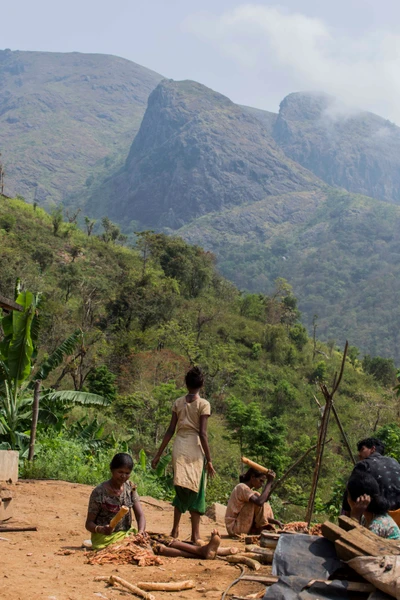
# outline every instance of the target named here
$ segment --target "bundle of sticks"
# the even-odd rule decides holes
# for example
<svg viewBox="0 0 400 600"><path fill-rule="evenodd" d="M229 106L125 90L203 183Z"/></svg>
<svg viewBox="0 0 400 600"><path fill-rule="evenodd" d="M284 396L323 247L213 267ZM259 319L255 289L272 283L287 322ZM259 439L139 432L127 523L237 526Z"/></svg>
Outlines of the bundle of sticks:
<svg viewBox="0 0 400 600"><path fill-rule="evenodd" d="M87 562L92 565L107 564L136 564L141 567L146 566L152 566L164 564L162 559L154 554L150 544L150 538L145 534L138 534L136 535L128 536L120 542L117 542L99 551L91 553Z"/></svg>

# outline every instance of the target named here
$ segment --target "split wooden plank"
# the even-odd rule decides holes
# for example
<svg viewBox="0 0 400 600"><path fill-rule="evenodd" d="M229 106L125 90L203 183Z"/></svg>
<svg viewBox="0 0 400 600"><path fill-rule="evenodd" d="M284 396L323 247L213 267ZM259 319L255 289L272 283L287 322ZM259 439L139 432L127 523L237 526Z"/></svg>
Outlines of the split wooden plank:
<svg viewBox="0 0 400 600"><path fill-rule="evenodd" d="M367 556L396 555L400 554L400 545L398 541L385 539L378 536L355 521L347 517L341 517L339 520L340 527L330 522L325 522L322 526L322 532L325 537L335 543L335 547L339 558L346 561L358 556Z"/></svg>
<svg viewBox="0 0 400 600"><path fill-rule="evenodd" d="M335 548L337 556L342 560L346 562L358 556L367 556L367 553L365 553L360 549L356 548L351 544L348 543L341 538L335 541Z"/></svg>
<svg viewBox="0 0 400 600"><path fill-rule="evenodd" d="M338 523L340 527L346 531L350 531L356 528L358 528L362 527L356 520L352 518L345 515L340 515L338 519Z"/></svg>
<svg viewBox="0 0 400 600"><path fill-rule="evenodd" d="M332 542L334 542L339 539L341 538L344 533L343 529L337 525L328 521L324 523L323 522L321 529L323 537L324 537Z"/></svg>

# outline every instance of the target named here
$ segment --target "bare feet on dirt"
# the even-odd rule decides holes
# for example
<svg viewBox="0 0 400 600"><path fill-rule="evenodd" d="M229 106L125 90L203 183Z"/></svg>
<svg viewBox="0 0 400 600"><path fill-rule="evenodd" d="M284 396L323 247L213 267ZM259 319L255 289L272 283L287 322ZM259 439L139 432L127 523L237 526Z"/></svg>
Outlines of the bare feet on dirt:
<svg viewBox="0 0 400 600"><path fill-rule="evenodd" d="M205 559L215 559L219 547L221 542L221 538L217 529L213 529L211 533L211 538L209 543L201 547L202 553Z"/></svg>

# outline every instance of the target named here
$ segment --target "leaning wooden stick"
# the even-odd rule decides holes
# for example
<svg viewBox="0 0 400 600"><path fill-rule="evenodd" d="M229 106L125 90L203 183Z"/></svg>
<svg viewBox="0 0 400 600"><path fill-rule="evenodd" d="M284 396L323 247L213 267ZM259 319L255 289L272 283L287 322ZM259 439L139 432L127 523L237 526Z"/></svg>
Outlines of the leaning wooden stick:
<svg viewBox="0 0 400 600"><path fill-rule="evenodd" d="M124 517L129 511L129 508L125 506L122 506L118 512L111 520L109 524L109 525L113 531L114 530L116 526Z"/></svg>
<svg viewBox="0 0 400 600"><path fill-rule="evenodd" d="M256 470L261 473L268 474L270 473L270 470L247 458L243 456L241 458L242 463L243 463Z"/></svg>
<svg viewBox="0 0 400 600"><path fill-rule="evenodd" d="M316 443L315 445L311 446L303 455L292 464L289 468L280 478L275 480L271 487L271 491L270 494L271 494L275 491L277 487L283 483L283 482L296 467L305 459L312 450L316 449L317 445ZM329 440L327 443L332 440Z"/></svg>

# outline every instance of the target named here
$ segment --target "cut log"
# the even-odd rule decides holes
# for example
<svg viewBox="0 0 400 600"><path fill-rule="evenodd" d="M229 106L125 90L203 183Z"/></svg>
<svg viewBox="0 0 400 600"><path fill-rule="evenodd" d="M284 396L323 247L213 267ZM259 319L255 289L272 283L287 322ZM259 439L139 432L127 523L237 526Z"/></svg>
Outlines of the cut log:
<svg viewBox="0 0 400 600"><path fill-rule="evenodd" d="M243 463L254 469L259 472L265 474L269 474L270 470L255 462L243 456L241 458L242 463Z"/></svg>
<svg viewBox="0 0 400 600"><path fill-rule="evenodd" d="M169 582L137 582L136 585L140 588L145 591L179 591L186 590L194 588L196 584L193 580L185 580L187 581Z"/></svg>
<svg viewBox="0 0 400 600"><path fill-rule="evenodd" d="M272 557L252 552L243 552L239 555L242 557L245 557L257 562L259 562L264 565L268 565L272 564Z"/></svg>
<svg viewBox="0 0 400 600"><path fill-rule="evenodd" d="M155 600L155 597L151 594L147 593L147 592L142 590L138 587L119 577L112 575L108 578L111 584L117 583L128 590L134 594L146 600Z"/></svg>
<svg viewBox="0 0 400 600"><path fill-rule="evenodd" d="M257 544L260 540L261 536L259 535L246 535L245 538L245 544Z"/></svg>
<svg viewBox="0 0 400 600"><path fill-rule="evenodd" d="M112 518L109 524L109 525L113 531L114 530L116 526L125 516L129 511L129 508L125 506L122 506L119 510L117 514Z"/></svg>
<svg viewBox="0 0 400 600"><path fill-rule="evenodd" d="M251 544L252 545L246 545L245 547L245 551L248 552L256 553L271 558L271 562L272 560L274 555L274 551L269 548L262 548L259 546Z"/></svg>
<svg viewBox="0 0 400 600"><path fill-rule="evenodd" d="M260 562L257 561L246 557L247 556L239 555L232 555L234 556L229 556L225 559L228 563L233 564L244 564L253 570L259 570L261 566Z"/></svg>

